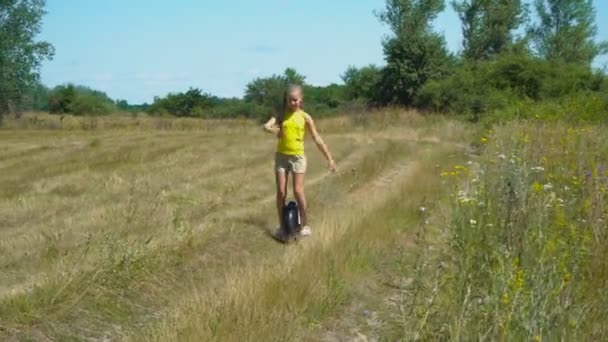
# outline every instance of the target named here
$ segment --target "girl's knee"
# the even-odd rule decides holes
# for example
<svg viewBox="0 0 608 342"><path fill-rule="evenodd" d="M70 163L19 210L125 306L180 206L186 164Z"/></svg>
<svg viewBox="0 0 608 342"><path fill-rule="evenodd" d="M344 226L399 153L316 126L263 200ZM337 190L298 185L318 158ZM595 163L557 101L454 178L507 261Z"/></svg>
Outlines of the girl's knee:
<svg viewBox="0 0 608 342"><path fill-rule="evenodd" d="M294 195L297 197L303 197L304 195L304 189L302 188L295 188L294 191Z"/></svg>

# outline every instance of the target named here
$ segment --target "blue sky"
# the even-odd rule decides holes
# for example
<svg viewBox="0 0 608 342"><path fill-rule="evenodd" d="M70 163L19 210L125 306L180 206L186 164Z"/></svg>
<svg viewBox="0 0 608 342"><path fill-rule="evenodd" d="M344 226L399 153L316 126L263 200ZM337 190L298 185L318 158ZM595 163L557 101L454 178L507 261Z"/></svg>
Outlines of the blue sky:
<svg viewBox="0 0 608 342"><path fill-rule="evenodd" d="M44 64L42 70L42 82L49 86L70 82L85 85L104 91L113 98L126 99L131 103L151 102L154 96L162 96L169 92L186 91L191 85L218 96L241 97L249 80L282 72L287 67L293 67L306 76L309 83L319 85L341 82L340 76L349 65L383 64L381 41L388 31L373 13L384 8L384 0L254 0L103 0L47 0L47 10L40 38L51 42L57 50L53 60ZM445 34L450 50L459 51L462 41L460 22L449 6L436 22L436 29ZM597 12L600 39L608 39L608 22L599 18L608 18L608 0L594 0ZM595 62L598 66L608 62L604 57Z"/></svg>

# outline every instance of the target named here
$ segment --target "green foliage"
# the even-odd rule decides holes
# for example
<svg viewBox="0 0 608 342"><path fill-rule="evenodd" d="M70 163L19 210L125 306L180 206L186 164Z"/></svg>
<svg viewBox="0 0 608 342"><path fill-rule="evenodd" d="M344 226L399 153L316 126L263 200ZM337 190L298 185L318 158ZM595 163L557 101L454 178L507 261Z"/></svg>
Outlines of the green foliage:
<svg viewBox="0 0 608 342"><path fill-rule="evenodd" d="M298 85L304 85L306 77L300 74L293 68L288 68L284 71L284 75L283 77L289 84Z"/></svg>
<svg viewBox="0 0 608 342"><path fill-rule="evenodd" d="M575 63L589 66L595 57L608 51L608 46L606 42L595 43L594 39L597 32L597 27L595 23L595 11L591 0L536 0L535 4L540 21L537 26L533 28L532 33L535 39L535 46L540 55L550 60L555 60L568 63Z"/></svg>
<svg viewBox="0 0 608 342"><path fill-rule="evenodd" d="M459 0L452 3L462 22L462 28L464 39L463 43L464 47L464 56L469 59L479 60L488 58L506 51L512 47L514 43L513 33L525 20L525 14L524 7L521 0Z"/></svg>
<svg viewBox="0 0 608 342"><path fill-rule="evenodd" d="M333 84L323 87L309 85L305 83L305 77L299 74L293 68L287 68L282 75L275 75L265 78L258 78L249 83L246 88L244 100L249 107L251 113L248 117L254 116L262 120L266 119L270 115L278 115L283 109L283 100L284 92L290 84L295 84L302 85L304 89L304 101L306 110L321 116L337 112L342 104L346 101L346 94L344 86Z"/></svg>
<svg viewBox="0 0 608 342"><path fill-rule="evenodd" d="M146 103L140 104L129 104L128 101L124 100L116 100L115 103L116 108L121 111L132 113L144 112L148 112L150 109L150 105Z"/></svg>
<svg viewBox="0 0 608 342"><path fill-rule="evenodd" d="M290 84L305 85L305 77L297 73L295 69L291 68L287 68L282 75L275 75L265 78L256 78L246 86L244 100L249 103L264 107L270 113L277 115L282 111L284 92Z"/></svg>
<svg viewBox="0 0 608 342"><path fill-rule="evenodd" d="M22 97L21 103L19 107L21 111L31 110L38 111L49 111L49 99L51 90L39 82L36 82L27 88Z"/></svg>
<svg viewBox="0 0 608 342"><path fill-rule="evenodd" d="M150 113L155 114L170 114L179 117L193 116L194 117L204 117L206 111L213 107L218 102L218 98L206 93L203 93L201 89L195 88L190 88L186 93L171 93L163 98L156 97L149 110Z"/></svg>
<svg viewBox="0 0 608 342"><path fill-rule="evenodd" d="M446 219L440 219L441 241L434 245L440 249L433 262L427 257L419 273L407 277L422 278L415 289L407 289L416 297L409 300L414 307L409 309L414 313L413 333L419 340L475 340L480 339L514 341L568 340L577 341L605 340L607 336L608 303L605 296L597 295L608 291L608 235L605 228L608 211L607 135L604 127L578 126L560 123L547 124L539 121L526 121L498 126L495 131L483 132L481 157L465 165L457 165L440 173L445 180L444 186L453 189L447 209L440 211L450 213Z"/></svg>
<svg viewBox="0 0 608 342"><path fill-rule="evenodd" d="M322 116L330 114L334 114L341 109L342 106L347 102L346 97L346 89L343 85L332 84L326 87L316 86L305 86L304 89L305 98L304 105L306 110L319 116Z"/></svg>
<svg viewBox="0 0 608 342"><path fill-rule="evenodd" d="M543 100L548 107L571 108L564 104L580 95L593 100L588 113L579 113L585 121L602 119L598 112L605 102L608 82L605 73L592 71L590 67L592 59L608 50L608 44L593 41L597 30L594 20L595 11L591 0L535 0L539 21L535 27L529 28L526 36L518 38L516 34L528 18L528 8L524 0L452 0L452 4L462 21L465 48L461 56L448 54L444 37L433 30L432 23L445 8L445 0L388 0L378 18L389 27L391 33L383 42L386 66L369 65L359 68L351 66L341 75L344 85L314 86L306 83L306 78L293 68L286 68L282 73L255 79L246 85L244 99L216 97L197 88L156 98L153 104L132 105L125 100L113 100L101 92L71 85L60 86L50 91L37 81L37 69L43 59L53 54L49 44L35 42L34 37L39 32L44 0L10 0L0 4L0 115L10 108L21 110L48 110L52 113L68 113L78 115L101 115L116 111L135 113L144 111L158 115L171 115L180 117L223 118L245 117L263 120L282 111L284 91L291 84L303 85L305 92L305 109L318 116L365 110L373 105L396 105L415 106L433 111L464 114L474 121L500 121L501 117L529 117L527 108L538 108ZM555 109L556 117L572 117L559 109ZM535 56L532 47L539 53Z"/></svg>
<svg viewBox="0 0 608 342"><path fill-rule="evenodd" d="M104 115L109 114L115 110L114 101L108 97L105 93L82 86L77 86L69 84L55 87L52 91L49 98L48 106L50 113L55 114L91 115Z"/></svg>
<svg viewBox="0 0 608 342"><path fill-rule="evenodd" d="M283 103L282 101L283 95L288 83L282 76L273 75L273 76L266 78L258 78L247 84L244 100L249 103L265 107L270 112L277 115L281 112Z"/></svg>
<svg viewBox="0 0 608 342"><path fill-rule="evenodd" d="M593 123L608 124L608 95L601 96L600 93L592 92L580 92L554 99L542 101L520 100L509 103L505 108L487 113L482 120L487 125L502 123L518 119L523 119L547 122L555 122L562 121L575 124L586 123Z"/></svg>
<svg viewBox="0 0 608 342"><path fill-rule="evenodd" d="M228 99L220 99L216 105L208 112L207 116L213 118L249 118L263 120L268 114L266 108L257 104L249 103L237 98L230 98Z"/></svg>
<svg viewBox="0 0 608 342"><path fill-rule="evenodd" d="M432 31L431 23L444 8L444 0L387 0L385 11L380 14L380 19L388 25L394 35L383 42L385 56L387 64L382 71L380 83L376 100L380 103L385 104L393 103L397 104L410 105L423 85L430 80L439 78L445 73L450 61L446 47L444 37Z"/></svg>
<svg viewBox="0 0 608 342"><path fill-rule="evenodd" d="M0 118L11 110L16 109L23 99L24 93L35 85L39 77L38 71L42 61L51 58L54 52L53 48L49 43L36 41L36 37L41 29L41 21L44 11L45 0L6 0L0 2Z"/></svg>
<svg viewBox="0 0 608 342"><path fill-rule="evenodd" d="M365 99L370 101L376 98L376 93L381 77L381 68L378 67L372 64L373 65L366 66L359 69L350 65L341 77L345 84L346 92L347 99Z"/></svg>
<svg viewBox="0 0 608 342"><path fill-rule="evenodd" d="M117 100L116 99L115 104L117 108L117 109L121 110L126 111L130 110L130 106L128 102L129 101L123 100Z"/></svg>
<svg viewBox="0 0 608 342"><path fill-rule="evenodd" d="M525 55L504 54L492 60L481 62L464 62L452 71L451 75L443 79L430 82L424 87L416 100L417 105L435 111L457 113L470 115L472 119L477 120L484 115L510 106L516 103L529 103L537 101L553 101L559 98L574 96L582 93L599 92L605 82L605 77L602 73L594 72L585 66L555 62L548 62L542 59Z"/></svg>

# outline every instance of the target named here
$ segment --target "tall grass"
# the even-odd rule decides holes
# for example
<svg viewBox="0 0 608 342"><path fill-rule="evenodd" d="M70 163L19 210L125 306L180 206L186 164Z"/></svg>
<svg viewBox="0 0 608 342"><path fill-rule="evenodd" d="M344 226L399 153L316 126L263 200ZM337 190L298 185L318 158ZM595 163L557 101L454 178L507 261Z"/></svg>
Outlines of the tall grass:
<svg viewBox="0 0 608 342"><path fill-rule="evenodd" d="M439 241L423 240L419 254L428 253L428 245L440 248L431 256L436 260L415 269L420 280L407 289L407 304L414 307L413 316L407 322L411 339L488 340L604 340L608 337L608 301L604 295L608 289L608 170L608 134L600 127L570 127L560 123L546 124L538 122L512 123L497 127L482 138L483 152L478 159L442 172L446 185L453 189L447 208Z"/></svg>

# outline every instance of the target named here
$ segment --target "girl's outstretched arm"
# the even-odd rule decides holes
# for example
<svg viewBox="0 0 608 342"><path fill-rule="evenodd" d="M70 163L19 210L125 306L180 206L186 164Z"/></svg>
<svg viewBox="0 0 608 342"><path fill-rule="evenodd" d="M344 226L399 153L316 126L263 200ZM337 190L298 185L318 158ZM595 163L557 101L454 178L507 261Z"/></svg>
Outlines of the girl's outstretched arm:
<svg viewBox="0 0 608 342"><path fill-rule="evenodd" d="M280 129L278 126L277 124L276 126L277 121L275 117L271 117L263 126L263 129L267 132L272 133L276 135L279 133Z"/></svg>
<svg viewBox="0 0 608 342"><path fill-rule="evenodd" d="M307 114L305 118L306 120L306 127L308 131L311 135L315 143L321 152L323 153L329 164L329 168L330 172L334 173L336 169L336 165L331 155L328 148L317 131L314 121L311 116Z"/></svg>

